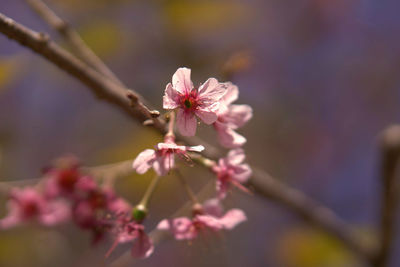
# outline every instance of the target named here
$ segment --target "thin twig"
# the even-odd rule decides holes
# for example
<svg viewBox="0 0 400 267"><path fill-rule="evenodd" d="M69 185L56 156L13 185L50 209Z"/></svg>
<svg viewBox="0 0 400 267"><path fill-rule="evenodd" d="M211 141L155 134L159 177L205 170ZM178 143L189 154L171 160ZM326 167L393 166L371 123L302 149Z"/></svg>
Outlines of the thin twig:
<svg viewBox="0 0 400 267"><path fill-rule="evenodd" d="M399 176L400 142L400 125L395 125L388 128L383 132L381 141L382 161L381 165L382 179L382 201L381 206L380 237L380 246L375 261L374 266L379 267L384 267L388 265L388 261L392 250L393 240L395 235L394 232L395 220L400 191L398 176Z"/></svg>
<svg viewBox="0 0 400 267"><path fill-rule="evenodd" d="M112 261L112 263L108 266L113 267L125 267L132 266L136 259L132 258L130 251L127 251L116 259ZM154 246L161 244L161 243L170 239L174 236L167 231L160 231L155 228L149 234L149 235L153 242ZM214 181L208 181L196 195L199 199L205 199L209 197L209 193L214 186ZM176 217L181 216L193 207L191 202L187 202L187 203L178 209L171 217L172 218Z"/></svg>
<svg viewBox="0 0 400 267"><path fill-rule="evenodd" d="M141 96L133 91L120 86L91 68L86 64L50 40L47 34L35 32L29 29L0 13L0 32L9 38L17 41L22 45L27 47L44 57L85 84L96 95L100 98L105 100L117 106L136 119L142 122L151 118L154 122L153 127L154 127L165 134L165 124L154 116L152 111L142 103ZM127 97L129 94L130 98Z"/></svg>
<svg viewBox="0 0 400 267"><path fill-rule="evenodd" d="M129 91L110 80L104 77L54 43L50 41L46 35L35 32L17 23L0 13L0 32L12 39L31 49L87 85L95 94L110 102L141 122L152 119L154 123L152 126L162 134L166 133L165 123L157 118L157 112L153 112L140 101L141 97L135 92ZM350 248L362 258L367 259L371 259L371 253L370 249L366 248L365 244L353 235L351 229L336 216L329 209L317 204L302 193L283 184L279 183L264 172L253 167L254 173L252 183L256 190L261 195L270 197L274 199L285 207L304 217L309 219L309 221L318 225L324 230L341 240L343 244ZM215 158L219 151L211 146L208 146L209 150L202 154L208 157ZM133 104L136 109L132 110L131 105ZM127 97L129 95L131 102Z"/></svg>
<svg viewBox="0 0 400 267"><path fill-rule="evenodd" d="M80 36L66 21L62 19L41 0L25 0L28 4L40 17L63 37L67 41L78 56L84 61L95 69L100 73L106 76L111 79L120 86L124 87L123 83L116 76L104 63L85 43Z"/></svg>

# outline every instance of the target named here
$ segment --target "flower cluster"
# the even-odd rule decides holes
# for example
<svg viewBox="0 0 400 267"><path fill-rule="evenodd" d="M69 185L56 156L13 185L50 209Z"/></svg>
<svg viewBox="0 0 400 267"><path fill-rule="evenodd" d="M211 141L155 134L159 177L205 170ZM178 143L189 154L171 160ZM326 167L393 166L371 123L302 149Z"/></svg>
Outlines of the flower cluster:
<svg viewBox="0 0 400 267"><path fill-rule="evenodd" d="M221 83L214 78L210 78L196 89L190 77L191 70L187 68L179 68L172 77L172 83L167 84L163 98L163 108L169 111L168 116L169 120L167 133L162 143L158 143L154 149L146 149L137 156L133 163L133 167L137 173L142 174L153 168L157 176L165 176L175 169L193 203L192 216L164 219L157 226L158 230L171 232L177 240L192 240L198 237L201 233L232 229L239 224L247 219L245 213L239 209L231 209L224 214L221 201L226 197L231 185L245 192L250 192L243 184L251 177L251 171L250 166L244 163L245 157L244 151L240 148L247 140L235 131L247 123L252 116L252 110L250 106L233 104L238 98L239 92L238 87L229 82ZM219 142L223 147L233 149L228 152L227 156L215 162L197 155L193 158L204 163L206 159L209 164L205 164L216 175L216 197L200 204L188 185L177 169L175 155L190 161L193 152L202 152L205 148L200 145L190 147L176 144L175 139L174 127L175 123L180 134L184 136L195 136L198 122L197 118L208 125L213 125L218 137Z"/></svg>
<svg viewBox="0 0 400 267"><path fill-rule="evenodd" d="M244 151L241 147L247 140L235 131L244 125L252 116L252 109L247 105L231 104L238 99L238 87L229 82L221 83L214 78L209 79L197 88L194 87L190 77L190 69L180 67L172 77L172 83L167 84L163 98L163 106L167 111L165 118L168 123L168 130L162 142L155 145L154 149L146 149L135 158L132 167L137 173L142 174L152 168L156 174L139 203L133 206L117 195L112 188L112 183L101 183L92 176L84 172L75 158L67 158L46 170L43 178L36 186L19 189L14 187L10 192L7 204L8 212L4 219L0 219L0 229L6 229L30 222L34 222L46 226L51 226L70 221L74 222L78 227L91 232L93 237L93 243L99 242L108 233L114 237L114 242L105 256L109 256L118 244L132 242L131 255L137 258L147 258L153 253L154 247L152 240L146 233L144 223L149 211L148 207L150 199L160 179L173 172L180 180L192 202L192 213L190 217L162 219L157 226L158 231L169 231L178 240L193 240L206 233L228 230L247 220L245 213L239 209L231 209L226 212L223 211L222 202L227 196L233 186L245 192L250 192L244 185L251 176L251 168L244 163L245 157ZM198 162L209 168L215 174L216 196L201 204L178 169L178 163L175 156L182 158L184 162ZM215 129L220 143L223 147L231 149L225 157L215 161L205 158L199 154L205 149L202 145L192 146L182 145L176 142L175 127L183 136L195 136L198 122L197 118Z"/></svg>

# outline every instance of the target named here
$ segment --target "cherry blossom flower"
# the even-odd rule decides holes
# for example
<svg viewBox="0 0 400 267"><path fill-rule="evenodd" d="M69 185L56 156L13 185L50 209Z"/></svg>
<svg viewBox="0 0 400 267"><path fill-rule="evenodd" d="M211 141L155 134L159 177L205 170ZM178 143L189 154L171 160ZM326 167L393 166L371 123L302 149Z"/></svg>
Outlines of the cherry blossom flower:
<svg viewBox="0 0 400 267"><path fill-rule="evenodd" d="M145 233L143 225L136 222L132 220L126 215L122 215L117 217L114 228L112 230L116 236L115 240L113 244L106 254L106 257L108 257L116 247L120 243L125 243L129 242L134 241L133 245L131 249L131 253L134 258L147 258L152 254L154 250L154 246L152 241L149 236Z"/></svg>
<svg viewBox="0 0 400 267"><path fill-rule="evenodd" d="M209 78L204 84L200 85L198 89L194 89L190 76L191 70L187 68L179 68L172 77L172 83L167 84L163 98L163 108L169 110L178 109L177 114L177 126L181 134L185 136L194 136L196 132L197 124L196 116L200 118L205 124L213 124L217 119L217 112L219 108L219 102L226 92L226 88L222 86L215 78Z"/></svg>
<svg viewBox="0 0 400 267"><path fill-rule="evenodd" d="M173 219L165 219L158 223L157 229L170 231L177 240L191 240L196 238L201 233L207 230L210 230L215 232L223 229L230 230L234 228L234 227L247 219L243 211L239 209L232 209L224 214L223 213L222 207L218 199L212 199L204 203L205 204L200 208L194 208L192 220L186 217L181 217Z"/></svg>
<svg viewBox="0 0 400 267"><path fill-rule="evenodd" d="M244 151L238 147L237 149L231 150L225 158L221 158L218 162L212 169L216 173L217 177L217 187L218 197L221 199L226 197L226 193L230 186L232 184L242 190L248 192L248 190L241 184L246 182L251 176L252 172L248 164L243 164L245 157Z"/></svg>
<svg viewBox="0 0 400 267"><path fill-rule="evenodd" d="M112 215L127 214L132 208L126 201L119 197L117 197L111 188L105 188L97 187L87 191L85 195L80 195L80 199L76 199L73 205L72 212L75 223L83 229L91 230L93 234L93 243L97 243L102 238L109 227L109 222L103 218Z"/></svg>
<svg viewBox="0 0 400 267"><path fill-rule="evenodd" d="M73 198L76 191L76 186L79 185L79 181L82 175L79 173L77 165L72 167L60 169L58 168L53 168L49 170L46 174L47 178L45 185L45 192L46 196L53 198L57 197L62 196L70 198Z"/></svg>
<svg viewBox="0 0 400 267"><path fill-rule="evenodd" d="M188 151L196 152L200 152L204 150L204 147L200 145L198 146L185 146L177 145L172 137L168 136L165 139L164 143L158 143L155 150L151 149L147 149L140 153L136 158L133 163L133 167L137 173L142 174L148 171L149 168L153 167L153 168L159 176L163 176L167 174L173 168L175 164L175 160L174 155L176 154L184 157L185 158L190 158L187 154Z"/></svg>
<svg viewBox="0 0 400 267"><path fill-rule="evenodd" d="M11 191L9 200L7 203L8 211L8 215L0 221L0 228L4 229L13 227L29 221L35 221L46 226L51 226L68 220L70 216L70 212L66 203L60 200L48 200L32 187L28 187L23 189L18 189L16 188Z"/></svg>
<svg viewBox="0 0 400 267"><path fill-rule="evenodd" d="M213 125L217 132L219 141L221 145L227 148L236 148L242 146L246 142L246 138L234 131L243 126L247 121L251 119L252 115L252 108L248 105L243 105L231 104L238 99L239 92L238 87L229 82L221 84L228 89L226 93L220 100L221 104L217 114L218 118Z"/></svg>

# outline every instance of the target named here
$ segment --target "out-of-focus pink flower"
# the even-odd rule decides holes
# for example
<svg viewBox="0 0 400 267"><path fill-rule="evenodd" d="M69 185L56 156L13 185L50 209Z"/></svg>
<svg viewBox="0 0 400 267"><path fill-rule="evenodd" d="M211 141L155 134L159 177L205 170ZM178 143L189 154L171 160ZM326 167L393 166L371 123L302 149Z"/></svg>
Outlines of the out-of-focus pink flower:
<svg viewBox="0 0 400 267"><path fill-rule="evenodd" d="M75 196L72 200L72 213L74 221L80 228L90 230L93 234L93 243L96 243L102 239L106 231L108 231L110 227L110 222L105 218L109 216L115 216L121 214L126 214L130 212L132 208L126 201L116 195L112 189L107 187L100 187L89 177L83 177L77 182Z"/></svg>
<svg viewBox="0 0 400 267"><path fill-rule="evenodd" d="M8 211L8 215L0 221L0 228L4 229L13 227L25 222L34 221L47 226L54 225L68 220L70 216L70 212L66 203L60 200L48 200L33 188L28 187L24 189L13 189L10 194L10 198L7 203Z"/></svg>
<svg viewBox="0 0 400 267"><path fill-rule="evenodd" d="M246 138L234 131L243 126L247 121L251 119L252 115L252 108L248 105L237 105L232 103L238 99L239 92L238 87L229 82L221 84L227 89L227 93L221 98L220 102L221 104L217 114L218 118L213 125L217 132L219 141L222 146L229 148L236 148L242 146L246 142Z"/></svg>
<svg viewBox="0 0 400 267"><path fill-rule="evenodd" d="M142 174L148 171L149 168L153 167L153 168L159 176L163 176L167 174L174 167L175 161L174 155L176 154L185 157L183 158L188 158L187 151L200 152L204 150L204 147L200 145L198 146L185 146L177 145L171 137L166 137L164 143L158 143L155 150L151 149L147 149L140 153L136 158L133 163L133 167L137 173Z"/></svg>
<svg viewBox="0 0 400 267"><path fill-rule="evenodd" d="M248 164L243 164L245 157L244 151L238 147L237 149L231 150L225 158L221 158L218 162L219 163L212 168L217 176L217 187L218 197L221 199L226 197L226 193L229 188L230 184L232 184L242 190L248 192L248 190L241 184L246 182L251 176L252 172Z"/></svg>
<svg viewBox="0 0 400 267"><path fill-rule="evenodd" d="M116 236L114 243L106 254L106 257L108 257L116 247L120 243L124 243L134 241L131 251L132 256L136 258L147 258L152 254L154 250L154 246L152 241L149 236L145 233L143 225L131 220L128 216L123 215L117 217L114 228L112 230Z"/></svg>
<svg viewBox="0 0 400 267"><path fill-rule="evenodd" d="M171 110L174 109L178 109L177 114L177 126L181 134L185 136L194 136L196 132L197 124L196 116L200 118L205 124L213 124L217 119L217 112L219 108L219 102L226 92L226 88L222 86L215 78L210 78L197 89L194 88L190 76L191 70L187 68L179 68L172 77L172 83L167 84L163 98L163 108Z"/></svg>
<svg viewBox="0 0 400 267"><path fill-rule="evenodd" d="M164 219L158 224L157 229L162 230L167 230L171 232L177 240L191 240L197 237L202 232L206 230L217 231L224 229L226 230L230 230L240 223L247 219L243 211L238 209L232 209L224 214L221 205L217 199L213 199L204 203L203 208L195 208L193 218L182 217L173 219Z"/></svg>
<svg viewBox="0 0 400 267"><path fill-rule="evenodd" d="M57 168L50 169L46 174L47 178L45 185L45 190L46 196L53 198L62 196L70 198L75 196L76 190L76 186L80 184L78 183L82 175L79 173L77 165L73 167L61 169Z"/></svg>

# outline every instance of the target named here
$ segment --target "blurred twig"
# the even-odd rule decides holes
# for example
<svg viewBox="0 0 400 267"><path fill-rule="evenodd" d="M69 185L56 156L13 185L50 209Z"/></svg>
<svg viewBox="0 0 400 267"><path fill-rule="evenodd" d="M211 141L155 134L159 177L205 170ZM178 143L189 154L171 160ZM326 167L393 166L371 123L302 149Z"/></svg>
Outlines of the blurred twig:
<svg viewBox="0 0 400 267"><path fill-rule="evenodd" d="M84 83L97 95L112 103L133 117L141 122L151 119L153 122L152 126L161 133L165 135L165 123L156 116L156 112L151 112L149 108L142 103L141 98L137 93L120 86L111 80L104 77L84 63L54 43L50 41L46 35L35 32L17 23L0 13L0 32L12 39L31 49ZM254 173L252 184L260 195L267 196L317 225L343 242L343 244L354 251L359 256L364 259L370 260L371 256L371 250L366 247L365 243L354 236L349 226L337 218L331 210L316 203L297 190L293 189L286 185L279 183L264 172L253 167ZM210 148L203 154L214 159L218 150L210 146ZM130 95L130 100L126 97ZM133 110L131 106L136 107ZM187 141L183 138L180 139Z"/></svg>
<svg viewBox="0 0 400 267"><path fill-rule="evenodd" d="M395 220L400 191L398 176L399 174L400 144L400 125L393 125L385 130L382 135L381 143L382 159L381 167L382 179L382 201L381 206L380 237L380 245L375 260L374 266L379 267L384 267L388 265L388 262L392 248L394 233Z"/></svg>
<svg viewBox="0 0 400 267"><path fill-rule="evenodd" d="M154 127L165 134L165 124L159 119L154 116L157 112L151 110L141 102L142 97L132 90L122 87L96 71L80 60L50 40L49 36L45 34L36 32L22 25L17 23L11 19L0 13L0 32L10 38L31 49L76 78L86 85L100 98L109 102L117 106L132 117L142 122L148 119L153 120L153 127Z"/></svg>
<svg viewBox="0 0 400 267"><path fill-rule="evenodd" d="M29 186L37 184L40 180L40 178L36 178L38 179L17 180L7 181L1 181L0 184L0 194L8 194L11 188L12 189L14 187Z"/></svg>
<svg viewBox="0 0 400 267"><path fill-rule="evenodd" d="M25 0L34 11L48 24L62 36L67 41L78 56L84 61L91 66L100 73L106 76L111 79L120 86L124 86L123 84L117 77L106 65L85 43L80 36L66 21L62 19L41 0Z"/></svg>

